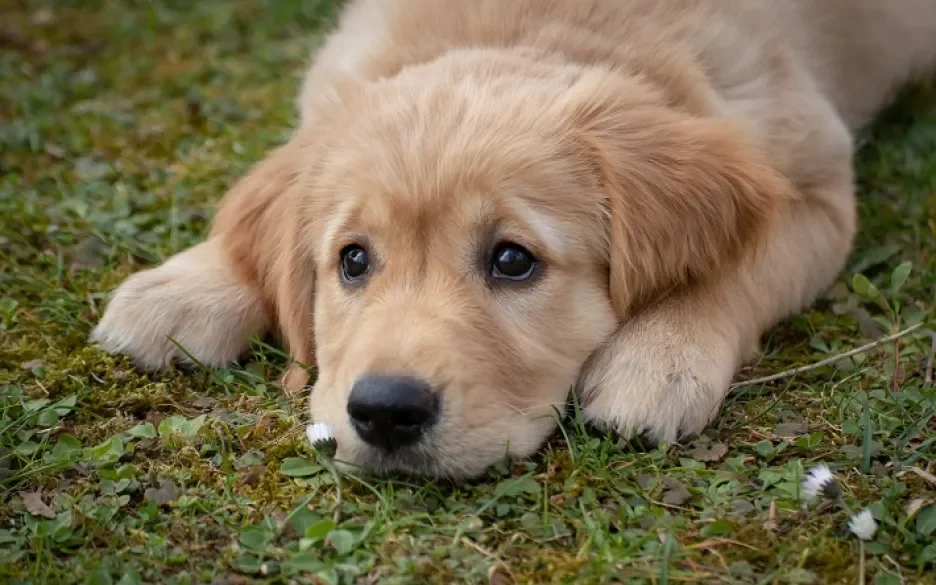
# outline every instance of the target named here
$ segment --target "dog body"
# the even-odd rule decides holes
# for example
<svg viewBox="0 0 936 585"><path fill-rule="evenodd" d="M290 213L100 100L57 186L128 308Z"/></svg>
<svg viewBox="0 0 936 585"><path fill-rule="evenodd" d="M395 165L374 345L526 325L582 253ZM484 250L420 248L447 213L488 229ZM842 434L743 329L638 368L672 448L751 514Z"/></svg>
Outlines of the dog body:
<svg viewBox="0 0 936 585"><path fill-rule="evenodd" d="M760 336L770 325L809 304L838 277L857 229L852 172L853 134L906 82L930 73L936 63L936 3L931 0L660 1L570 0L352 0L306 76L299 100L302 121L294 136L235 185L222 202L207 241L127 280L116 292L92 337L110 351L129 355L144 368L158 369L188 358L167 338L173 338L202 363L222 367L245 352L250 336L277 332L298 363L318 366L311 416L332 426L343 461L373 469L463 477L477 474L503 455L527 456L551 433L571 386L578 387L587 420L627 436L640 432L666 442L700 431L715 416L737 368L756 353ZM306 371L294 366L286 376L286 386L303 387Z"/></svg>

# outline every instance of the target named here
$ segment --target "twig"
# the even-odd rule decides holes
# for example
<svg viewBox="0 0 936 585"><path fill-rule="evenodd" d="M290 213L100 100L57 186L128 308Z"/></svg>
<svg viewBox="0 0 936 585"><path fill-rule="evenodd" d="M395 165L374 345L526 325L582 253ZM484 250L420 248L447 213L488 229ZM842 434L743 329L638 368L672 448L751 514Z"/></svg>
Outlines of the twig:
<svg viewBox="0 0 936 585"><path fill-rule="evenodd" d="M740 546L753 551L762 552L762 551L754 546L735 540L724 538L714 538L698 543L686 546L686 550L693 550L701 548L709 548L725 544Z"/></svg>
<svg viewBox="0 0 936 585"><path fill-rule="evenodd" d="M927 387L933 385L934 376L933 378L934 370L934 361L936 361L936 331L932 335L930 352L928 358L924 378L924 383Z"/></svg>
<svg viewBox="0 0 936 585"><path fill-rule="evenodd" d="M924 470L914 466L909 468L909 470L934 485L936 485L936 476Z"/></svg>
<svg viewBox="0 0 936 585"><path fill-rule="evenodd" d="M900 581L901 585L905 582L904 579L901 567L890 555L884 555L882 557L893 565L896 570L898 576Z"/></svg>
<svg viewBox="0 0 936 585"><path fill-rule="evenodd" d="M924 325L919 323L902 331L880 339L849 351L829 357L818 362L783 371L772 375L738 382L731 384L730 388L735 389L741 387L766 383L774 381L823 367L849 357L866 352L877 347L901 338L915 331Z"/></svg>

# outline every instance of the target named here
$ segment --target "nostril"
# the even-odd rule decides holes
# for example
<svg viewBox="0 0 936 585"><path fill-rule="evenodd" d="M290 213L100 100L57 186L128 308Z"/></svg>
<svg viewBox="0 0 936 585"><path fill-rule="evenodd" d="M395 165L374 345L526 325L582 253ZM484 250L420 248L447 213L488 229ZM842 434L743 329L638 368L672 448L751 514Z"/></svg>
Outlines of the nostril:
<svg viewBox="0 0 936 585"><path fill-rule="evenodd" d="M369 413L368 409L359 407L351 407L349 404L349 412L352 418L356 422L362 424L370 424L372 421L371 415Z"/></svg>
<svg viewBox="0 0 936 585"><path fill-rule="evenodd" d="M431 412L423 409L405 409L395 414L395 423L401 426L419 426L425 424L431 417Z"/></svg>
<svg viewBox="0 0 936 585"><path fill-rule="evenodd" d="M361 378L355 382L346 408L356 432L368 443L387 449L392 449L416 442L437 420L439 413L439 399L428 383L418 378L408 376L370 375Z"/></svg>

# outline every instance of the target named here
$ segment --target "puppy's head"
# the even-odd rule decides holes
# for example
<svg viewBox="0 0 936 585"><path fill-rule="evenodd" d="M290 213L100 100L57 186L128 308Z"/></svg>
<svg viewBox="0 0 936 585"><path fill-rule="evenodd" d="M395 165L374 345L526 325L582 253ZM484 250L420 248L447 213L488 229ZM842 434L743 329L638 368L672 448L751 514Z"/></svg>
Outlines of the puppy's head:
<svg viewBox="0 0 936 585"><path fill-rule="evenodd" d="M726 126L672 111L655 91L636 80L605 71L537 66L517 61L451 57L374 84L346 88L310 127L307 155L292 156L300 168L291 192L282 247L277 309L291 351L298 356L314 347L318 376L311 398L312 417L334 428L340 460L379 472L398 471L454 477L474 476L505 455L529 456L553 429L585 360L634 311L661 295L723 269L751 245L786 187Z"/></svg>

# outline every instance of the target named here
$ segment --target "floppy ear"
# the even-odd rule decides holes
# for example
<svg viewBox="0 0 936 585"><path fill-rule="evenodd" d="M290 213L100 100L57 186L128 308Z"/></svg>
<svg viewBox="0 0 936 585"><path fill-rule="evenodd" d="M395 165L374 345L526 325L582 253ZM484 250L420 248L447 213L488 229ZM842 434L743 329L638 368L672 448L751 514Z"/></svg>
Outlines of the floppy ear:
<svg viewBox="0 0 936 585"><path fill-rule="evenodd" d="M300 158L304 145L299 135L271 153L232 188L221 203L213 223L210 237L222 237L223 248L239 277L259 291L278 322L280 335L290 356L300 364L312 365L314 350L312 323L312 292L314 288L314 271L311 263L295 262L301 246L296 234L296 208L294 200L302 166ZM288 390L297 390L305 385L307 378L302 367L292 364L282 382Z"/></svg>
<svg viewBox="0 0 936 585"><path fill-rule="evenodd" d="M765 162L757 150L745 140L741 131L722 119L696 117L668 106L662 95L635 80L605 72L587 74L569 89L569 101L565 102L589 161L598 174L606 198L611 301L622 320L676 288L707 279L732 266L743 254L755 249L784 202L796 196L791 184Z"/></svg>

